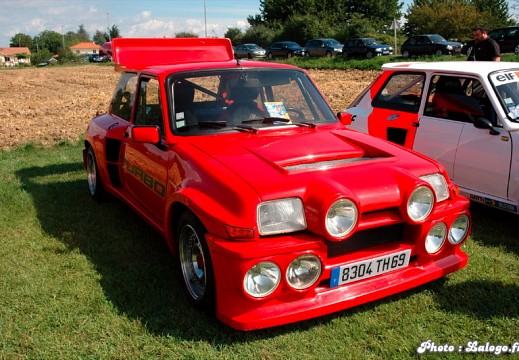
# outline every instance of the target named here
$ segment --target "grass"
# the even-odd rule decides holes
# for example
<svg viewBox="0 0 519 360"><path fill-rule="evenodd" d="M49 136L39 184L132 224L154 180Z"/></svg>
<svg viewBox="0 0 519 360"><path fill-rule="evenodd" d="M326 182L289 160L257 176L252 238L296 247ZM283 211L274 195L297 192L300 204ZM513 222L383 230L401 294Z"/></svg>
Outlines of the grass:
<svg viewBox="0 0 519 360"><path fill-rule="evenodd" d="M245 333L232 330L192 308L181 290L179 276L164 241L132 212L115 199L99 204L89 199L79 144L63 144L52 148L28 146L0 154L0 359L294 359L342 359L417 358L416 348L429 338L437 344L466 345L468 341L508 345L519 340L519 245L516 234L517 216L481 207L472 208L474 223L472 238L464 247L470 256L469 266L445 278L396 296L321 318L267 330ZM467 358L464 354L454 353L451 358ZM426 354L424 358L434 358L435 354Z"/></svg>

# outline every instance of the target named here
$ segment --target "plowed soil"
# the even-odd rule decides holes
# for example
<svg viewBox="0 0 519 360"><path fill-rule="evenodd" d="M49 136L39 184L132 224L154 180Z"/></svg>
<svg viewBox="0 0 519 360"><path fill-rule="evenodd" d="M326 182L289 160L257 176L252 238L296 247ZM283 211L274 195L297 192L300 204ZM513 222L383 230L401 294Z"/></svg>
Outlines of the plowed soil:
<svg viewBox="0 0 519 360"><path fill-rule="evenodd" d="M112 66L87 65L76 67L58 67L0 70L0 150L8 150L14 147L28 143L48 146L64 141L76 141L80 139L92 117L98 112L106 112L119 75ZM329 102L335 113L345 109L355 98L379 73L378 71L310 70L310 74Z"/></svg>

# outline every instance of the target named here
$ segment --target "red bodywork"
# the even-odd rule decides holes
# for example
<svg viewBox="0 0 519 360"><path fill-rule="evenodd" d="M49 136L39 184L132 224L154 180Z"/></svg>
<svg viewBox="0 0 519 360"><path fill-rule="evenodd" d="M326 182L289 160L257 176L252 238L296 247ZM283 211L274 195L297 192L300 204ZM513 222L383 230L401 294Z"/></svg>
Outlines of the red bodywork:
<svg viewBox="0 0 519 360"><path fill-rule="evenodd" d="M148 127L140 129L110 112L94 118L86 131L85 154L90 147L94 149L104 189L124 201L164 236L172 252L176 254L175 223L182 212L189 211L199 219L206 231L205 237L214 269L217 318L230 326L242 330L259 329L303 320L345 309L409 289L459 270L467 264L467 256L458 245L445 244L438 253L431 255L425 249L424 238L433 225L443 221L449 228L460 214L468 214L468 201L459 195L442 167L434 161L370 136L349 130L337 121L313 126L271 127L253 131L232 131L213 135L181 136L172 131L171 121L165 120L163 138L157 143L156 132ZM170 74L188 71L194 72L217 68L232 69L242 67L268 69L294 69L289 66L259 62L238 62L232 59L232 49L227 39L125 39L113 39L113 59L128 71L157 78L162 99L168 99L167 79ZM292 260L300 254L317 255L322 265L322 272L314 285L304 290L293 289L284 274L279 285L269 296L254 298L244 292L244 276L253 265L268 260L278 265L283 274ZM302 199L307 226L304 231L267 236L259 236L257 208L264 201L293 197ZM349 263L410 249L411 259L407 267L346 285L330 287L331 269ZM448 181L449 199L436 204L430 216L423 223L410 220L406 212L407 200L412 190L425 183L419 176L435 173L443 174ZM326 232L324 215L331 204L340 197L352 199L358 206L359 218L353 233L343 240L332 239ZM189 61L196 55L185 50L191 47L202 51L202 62ZM162 106L162 118L171 119L171 106ZM150 46L152 56L141 55Z"/></svg>

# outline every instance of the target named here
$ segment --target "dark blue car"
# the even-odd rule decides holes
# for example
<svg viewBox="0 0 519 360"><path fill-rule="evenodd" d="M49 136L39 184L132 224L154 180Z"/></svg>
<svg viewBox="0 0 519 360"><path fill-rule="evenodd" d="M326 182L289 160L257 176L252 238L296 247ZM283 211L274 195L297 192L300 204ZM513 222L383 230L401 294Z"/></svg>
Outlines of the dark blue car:
<svg viewBox="0 0 519 360"><path fill-rule="evenodd" d="M266 48L267 54L267 59L272 59L275 57L281 57L290 58L294 56L305 56L305 49L301 46L295 42L291 41L282 41L280 42L276 42L272 44Z"/></svg>
<svg viewBox="0 0 519 360"><path fill-rule="evenodd" d="M358 56L362 57L371 58L375 56L388 55L393 54L393 48L388 45L378 43L374 38L355 38L349 40L344 46L342 51L343 57L354 57Z"/></svg>

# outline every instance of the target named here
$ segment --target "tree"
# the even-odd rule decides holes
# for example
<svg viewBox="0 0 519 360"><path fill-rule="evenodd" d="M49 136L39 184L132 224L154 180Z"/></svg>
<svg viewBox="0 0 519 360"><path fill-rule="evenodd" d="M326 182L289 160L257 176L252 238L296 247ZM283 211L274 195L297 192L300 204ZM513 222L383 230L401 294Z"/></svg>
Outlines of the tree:
<svg viewBox="0 0 519 360"><path fill-rule="evenodd" d="M453 38L462 40L471 37L471 29L476 25L484 25L491 28L507 25L511 23L506 0L414 0L413 4L406 15L407 21L404 27L404 32L408 35L412 35L422 33L437 33L447 38Z"/></svg>
<svg viewBox="0 0 519 360"><path fill-rule="evenodd" d="M33 43L32 38L28 35L20 33L19 33L15 35L10 39L10 47L27 47L31 49L33 45Z"/></svg>
<svg viewBox="0 0 519 360"><path fill-rule="evenodd" d="M58 33L54 31L45 30L36 36L33 40L34 43L36 43L36 50L38 51L42 49L47 49L53 54L57 54L59 49L63 47L63 39L62 34Z"/></svg>
<svg viewBox="0 0 519 360"><path fill-rule="evenodd" d="M107 34L99 30L96 30L93 37L93 42L97 44L97 45L101 45L108 41L108 39Z"/></svg>
<svg viewBox="0 0 519 360"><path fill-rule="evenodd" d="M198 34L191 32L183 31L185 32L180 32L175 34L175 38L199 38Z"/></svg>
<svg viewBox="0 0 519 360"><path fill-rule="evenodd" d="M230 27L232 28L228 28L224 35L224 37L229 38L233 44L237 44L241 43L243 37L242 29Z"/></svg>
<svg viewBox="0 0 519 360"><path fill-rule="evenodd" d="M77 32L76 33L78 42L91 42L90 37L83 24L80 24Z"/></svg>
<svg viewBox="0 0 519 360"><path fill-rule="evenodd" d="M47 48L43 49L34 53L31 57L31 63L36 65L42 63L47 62L51 57L52 59L52 54Z"/></svg>
<svg viewBox="0 0 519 360"><path fill-rule="evenodd" d="M118 27L114 23L111 28L108 29L109 35L109 39L119 38L122 37L120 33L120 31Z"/></svg>
<svg viewBox="0 0 519 360"><path fill-rule="evenodd" d="M514 25L515 23L512 19L509 12L509 8L507 0L472 0L471 2L476 8L479 13L482 13L483 23L494 28L498 27Z"/></svg>
<svg viewBox="0 0 519 360"><path fill-rule="evenodd" d="M281 37L296 41L303 42L313 37L335 37L356 31L351 27L359 23L359 19L362 19L363 28L369 27L374 34L384 32L393 19L401 17L403 4L397 0L345 0L341 1L333 0L260 0L260 15L251 16L247 19L252 28L262 25L274 31ZM366 33L357 31L358 36L366 36ZM371 24L371 26L364 25Z"/></svg>

